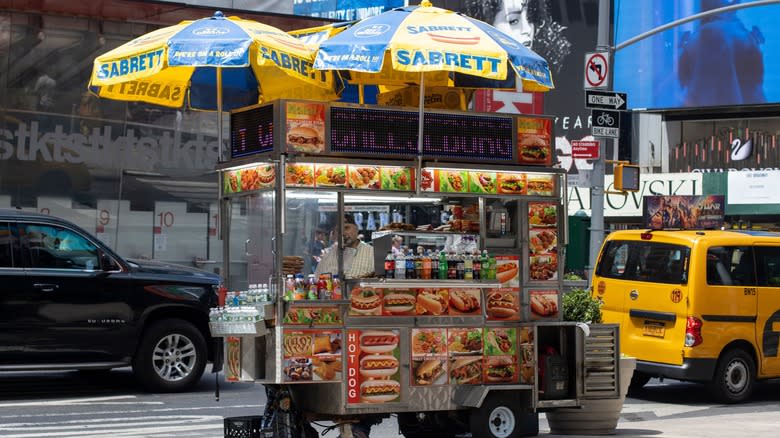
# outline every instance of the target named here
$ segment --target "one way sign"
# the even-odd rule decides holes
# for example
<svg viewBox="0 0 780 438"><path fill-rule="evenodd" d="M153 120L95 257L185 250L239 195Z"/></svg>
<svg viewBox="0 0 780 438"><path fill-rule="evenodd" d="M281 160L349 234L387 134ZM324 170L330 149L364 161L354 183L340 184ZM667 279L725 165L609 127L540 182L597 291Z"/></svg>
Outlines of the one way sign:
<svg viewBox="0 0 780 438"><path fill-rule="evenodd" d="M585 90L586 96L586 100L585 107L591 109L623 110L627 110L627 94L618 92L609 91Z"/></svg>

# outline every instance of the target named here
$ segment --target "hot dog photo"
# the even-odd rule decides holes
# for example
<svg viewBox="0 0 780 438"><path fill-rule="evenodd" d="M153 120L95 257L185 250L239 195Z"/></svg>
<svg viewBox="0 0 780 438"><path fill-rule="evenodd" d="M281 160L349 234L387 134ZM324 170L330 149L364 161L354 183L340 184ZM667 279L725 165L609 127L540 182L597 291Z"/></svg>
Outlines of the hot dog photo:
<svg viewBox="0 0 780 438"><path fill-rule="evenodd" d="M417 294L416 309L416 315L429 315L433 316L444 315L448 313L449 301L449 291L446 289L419 289Z"/></svg>
<svg viewBox="0 0 780 438"><path fill-rule="evenodd" d="M381 313L382 299L382 291L369 288L361 288L357 287L352 289L350 297L350 303L349 314L353 316L365 316L380 315Z"/></svg>
<svg viewBox="0 0 780 438"><path fill-rule="evenodd" d="M529 303L531 311L531 320L550 319L559 319L559 292L556 290L531 290L529 293Z"/></svg>
<svg viewBox="0 0 780 438"><path fill-rule="evenodd" d="M496 256L496 278L502 285L502 287L519 287L519 256Z"/></svg>
<svg viewBox="0 0 780 438"><path fill-rule="evenodd" d="M479 289L449 289L449 306L451 315L462 315L477 314L481 313L481 293Z"/></svg>
<svg viewBox="0 0 780 438"><path fill-rule="evenodd" d="M382 315L414 315L417 299L415 290L399 290L389 289L384 291L382 303Z"/></svg>
<svg viewBox="0 0 780 438"><path fill-rule="evenodd" d="M488 320L520 320L520 300L518 288L506 288L504 289L492 289L487 292L486 297L486 310Z"/></svg>
<svg viewBox="0 0 780 438"><path fill-rule="evenodd" d="M455 385L466 384L477 384L482 383L482 366L483 356L464 356L451 359L449 365L449 369L450 383Z"/></svg>

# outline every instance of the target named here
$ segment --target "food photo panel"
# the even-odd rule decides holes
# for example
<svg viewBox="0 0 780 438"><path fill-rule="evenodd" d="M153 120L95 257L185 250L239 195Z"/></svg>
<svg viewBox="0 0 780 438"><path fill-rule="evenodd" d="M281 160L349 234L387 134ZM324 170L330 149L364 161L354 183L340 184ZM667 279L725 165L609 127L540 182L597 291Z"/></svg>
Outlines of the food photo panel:
<svg viewBox="0 0 780 438"><path fill-rule="evenodd" d="M347 362L347 401L351 404L381 404L401 401L399 330L387 329L348 329L346 334Z"/></svg>
<svg viewBox="0 0 780 438"><path fill-rule="evenodd" d="M491 289L486 292L486 312L488 321L520 321L520 288L502 288L500 289Z"/></svg>
<svg viewBox="0 0 780 438"><path fill-rule="evenodd" d="M442 328L420 328L422 329L411 329L411 353L412 357L411 364L411 385L417 386L443 385L448 383L447 374L448 365L447 354L447 338L446 329Z"/></svg>
<svg viewBox="0 0 780 438"><path fill-rule="evenodd" d="M558 290L532 290L534 289L528 291L529 297L529 303L531 318L531 320L560 320L560 295Z"/></svg>

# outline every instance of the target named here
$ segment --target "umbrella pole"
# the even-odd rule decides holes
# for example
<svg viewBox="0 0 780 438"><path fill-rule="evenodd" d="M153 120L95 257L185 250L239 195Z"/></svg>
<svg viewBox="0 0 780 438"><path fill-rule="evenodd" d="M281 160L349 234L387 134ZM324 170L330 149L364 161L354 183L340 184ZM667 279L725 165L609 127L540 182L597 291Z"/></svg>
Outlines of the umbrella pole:
<svg viewBox="0 0 780 438"><path fill-rule="evenodd" d="M421 173L422 163L423 146L424 120L424 95L425 91L424 78L424 72L420 72L419 110L418 119L419 120L418 129L418 143L416 177L416 194L419 195L421 190L421 186L422 172Z"/></svg>
<svg viewBox="0 0 780 438"><path fill-rule="evenodd" d="M223 143L222 138L223 134L222 99L222 74L221 67L216 67L217 103L217 120L218 142L218 155L220 163L224 162Z"/></svg>
<svg viewBox="0 0 780 438"><path fill-rule="evenodd" d="M361 84L358 86L359 98L359 104L363 105L364 103L364 86L365 85Z"/></svg>

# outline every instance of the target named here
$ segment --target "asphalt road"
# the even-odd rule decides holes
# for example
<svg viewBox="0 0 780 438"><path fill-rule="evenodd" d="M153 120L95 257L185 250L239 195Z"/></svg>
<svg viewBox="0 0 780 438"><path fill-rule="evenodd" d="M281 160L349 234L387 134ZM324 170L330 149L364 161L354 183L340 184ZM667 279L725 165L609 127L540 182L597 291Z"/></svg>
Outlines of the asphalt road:
<svg viewBox="0 0 780 438"><path fill-rule="evenodd" d="M36 374L18 373L0 375L0 437L9 438L137 438L177 437L210 438L223 437L223 421L225 417L261 414L264 403L264 392L261 386L248 383L220 385L220 400L215 399L215 383L213 374L206 374L194 391L182 394L148 394L136 388L128 369L90 374L74 372ZM711 403L703 386L672 381L659 382L654 380L642 391L626 400L617 432L618 436L673 437L777 437L780 426L780 381L761 383L750 403L734 406ZM393 417L372 429L372 438L398 437L397 423ZM551 437L545 418L540 415L540 436ZM325 437L336 438L337 432L330 432Z"/></svg>

